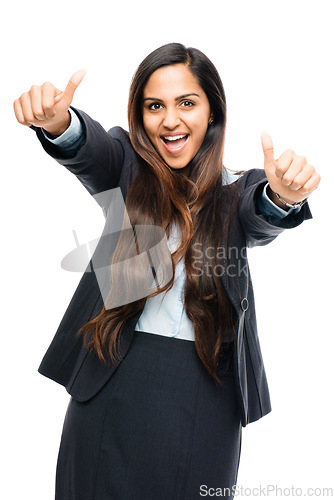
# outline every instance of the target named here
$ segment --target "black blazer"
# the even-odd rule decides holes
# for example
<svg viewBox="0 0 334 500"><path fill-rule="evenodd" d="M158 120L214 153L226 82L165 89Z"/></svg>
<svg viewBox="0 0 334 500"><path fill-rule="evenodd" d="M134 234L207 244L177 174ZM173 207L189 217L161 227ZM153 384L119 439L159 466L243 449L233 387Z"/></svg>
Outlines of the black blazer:
<svg viewBox="0 0 334 500"><path fill-rule="evenodd" d="M277 237L284 229L296 227L306 219L312 218L308 203L304 205L299 213L293 213L281 220L259 214L256 201L267 181L264 170L260 169L250 169L237 180L241 193L236 214L233 219L230 246L238 250L221 259L222 267L235 266L236 273L222 273L221 279L239 318L237 337L234 343L234 369L241 421L243 426L260 418L271 411L270 397L257 332L254 298L252 284L247 261L246 248L269 243ZM118 365L109 362L105 365L100 362L96 354L87 350L83 344L82 338L75 335L80 327L98 314L103 305L103 301L95 273L89 264L81 279L52 341L38 369L39 373L63 385L73 398L82 402L89 400L104 386ZM129 140L128 134L121 127L115 127L106 132L102 126L82 111L71 107L76 112L84 127L86 140L70 158L61 155L58 148L45 139L40 129L32 126L45 151L76 176L92 195L119 187L125 200L130 186L139 169L138 160ZM143 310L127 320L121 338L121 355L125 356L131 344L134 328ZM98 201L106 218L105 229L109 222L108 201L102 196Z"/></svg>

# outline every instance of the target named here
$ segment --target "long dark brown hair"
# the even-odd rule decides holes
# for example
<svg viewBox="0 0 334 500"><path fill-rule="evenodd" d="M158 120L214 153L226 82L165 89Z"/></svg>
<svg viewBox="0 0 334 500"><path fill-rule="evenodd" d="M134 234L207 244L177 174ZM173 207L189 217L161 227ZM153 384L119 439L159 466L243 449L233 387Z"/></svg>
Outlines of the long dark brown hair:
<svg viewBox="0 0 334 500"><path fill-rule="evenodd" d="M180 246L170 256L173 270L171 279L164 286L141 299L115 307L107 308L105 303L97 316L81 327L78 334L83 333L88 349L95 349L101 361L107 356L113 361L120 358L118 350L123 328L126 320L141 310L148 298L171 289L174 282L176 263L183 258L186 272L184 295L184 308L194 327L196 350L207 371L216 381L220 381L216 373L223 344L236 322L235 312L222 283L221 274L215 271L222 268L217 249L227 248L230 223L237 201L238 193L233 185L223 185L223 155L226 121L226 102L224 89L219 75L214 65L202 52L194 48L187 48L181 44L171 43L158 48L146 57L138 67L131 84L128 105L129 138L139 160L139 171L129 188L126 199L126 210L133 227L160 226L169 237L173 222L179 225L182 235ZM166 164L151 143L144 129L142 113L144 88L151 74L162 66L185 64L197 79L208 99L214 121L209 125L203 142L198 152L187 167L187 175L182 169L174 170ZM122 287L133 287L135 281L137 288L147 277L140 276L140 269L130 268L127 273L122 269L123 276L118 276L119 267L111 265L132 256L129 241L122 233L112 256L110 270L111 294L117 295L117 283L122 283Z"/></svg>

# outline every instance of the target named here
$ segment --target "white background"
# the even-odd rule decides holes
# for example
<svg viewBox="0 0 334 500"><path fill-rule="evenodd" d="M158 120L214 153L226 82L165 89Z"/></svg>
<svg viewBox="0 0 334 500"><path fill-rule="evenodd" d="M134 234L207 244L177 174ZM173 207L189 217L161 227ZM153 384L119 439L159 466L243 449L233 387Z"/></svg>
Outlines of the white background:
<svg viewBox="0 0 334 500"><path fill-rule="evenodd" d="M221 74L227 96L228 118L224 163L232 169L263 168L260 132L265 129L273 138L276 158L288 147L306 156L322 175L321 187L309 198L313 220L283 234L270 245L250 250L249 256L255 290L260 340L271 392L273 412L243 429L243 443L238 482L244 489L271 484L282 488L333 487L333 320L332 218L334 81L333 64L334 39L332 1L235 1L129 2L94 1L22 2L14 0L3 8L1 25L1 150L2 304L1 355L2 409L1 413L2 463L1 498L45 500L53 498L56 462L63 421L69 397L64 388L37 373L38 367L82 275L63 271L60 260L75 247L73 229L81 242L99 237L104 220L99 206L72 174L46 155L32 130L17 123L13 111L12 102L31 86L49 80L62 90L76 69L87 68L87 73L74 98L73 105L84 110L108 129L117 124L127 128L126 115L127 98L131 78L141 60L152 50L165 43L174 41L198 48L209 56Z"/></svg>

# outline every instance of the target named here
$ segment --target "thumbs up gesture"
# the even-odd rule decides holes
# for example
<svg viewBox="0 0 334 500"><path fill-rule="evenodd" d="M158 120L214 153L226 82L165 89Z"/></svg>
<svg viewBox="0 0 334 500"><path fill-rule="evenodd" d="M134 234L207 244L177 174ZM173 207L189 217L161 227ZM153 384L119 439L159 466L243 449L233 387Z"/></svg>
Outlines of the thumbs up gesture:
<svg viewBox="0 0 334 500"><path fill-rule="evenodd" d="M45 82L42 86L32 85L30 91L24 93L17 99L13 102L15 116L20 124L27 126L33 125L44 129L55 136L60 135L68 128L70 121L70 115L68 111L77 88L86 74L86 70L78 70L71 77L64 91L59 90L51 82Z"/></svg>
<svg viewBox="0 0 334 500"><path fill-rule="evenodd" d="M320 175L315 169L313 165L309 164L304 156L296 155L293 150L287 149L278 159L274 159L273 143L271 137L264 131L261 136L262 147L264 155L264 167L269 184L272 192L268 193L271 199L280 207L285 208L284 204L280 202L274 193L278 193L281 198L289 204L293 204L301 201L308 197L318 186L320 181Z"/></svg>

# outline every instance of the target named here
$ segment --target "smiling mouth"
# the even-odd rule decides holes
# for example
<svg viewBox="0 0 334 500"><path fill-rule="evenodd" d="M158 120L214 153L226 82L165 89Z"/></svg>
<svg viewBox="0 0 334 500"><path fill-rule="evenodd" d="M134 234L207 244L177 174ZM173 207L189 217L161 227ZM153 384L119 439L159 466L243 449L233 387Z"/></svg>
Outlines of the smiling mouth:
<svg viewBox="0 0 334 500"><path fill-rule="evenodd" d="M187 143L189 138L189 134L179 134L181 135L171 136L161 136L162 141L165 147L169 153L177 153L181 152Z"/></svg>

